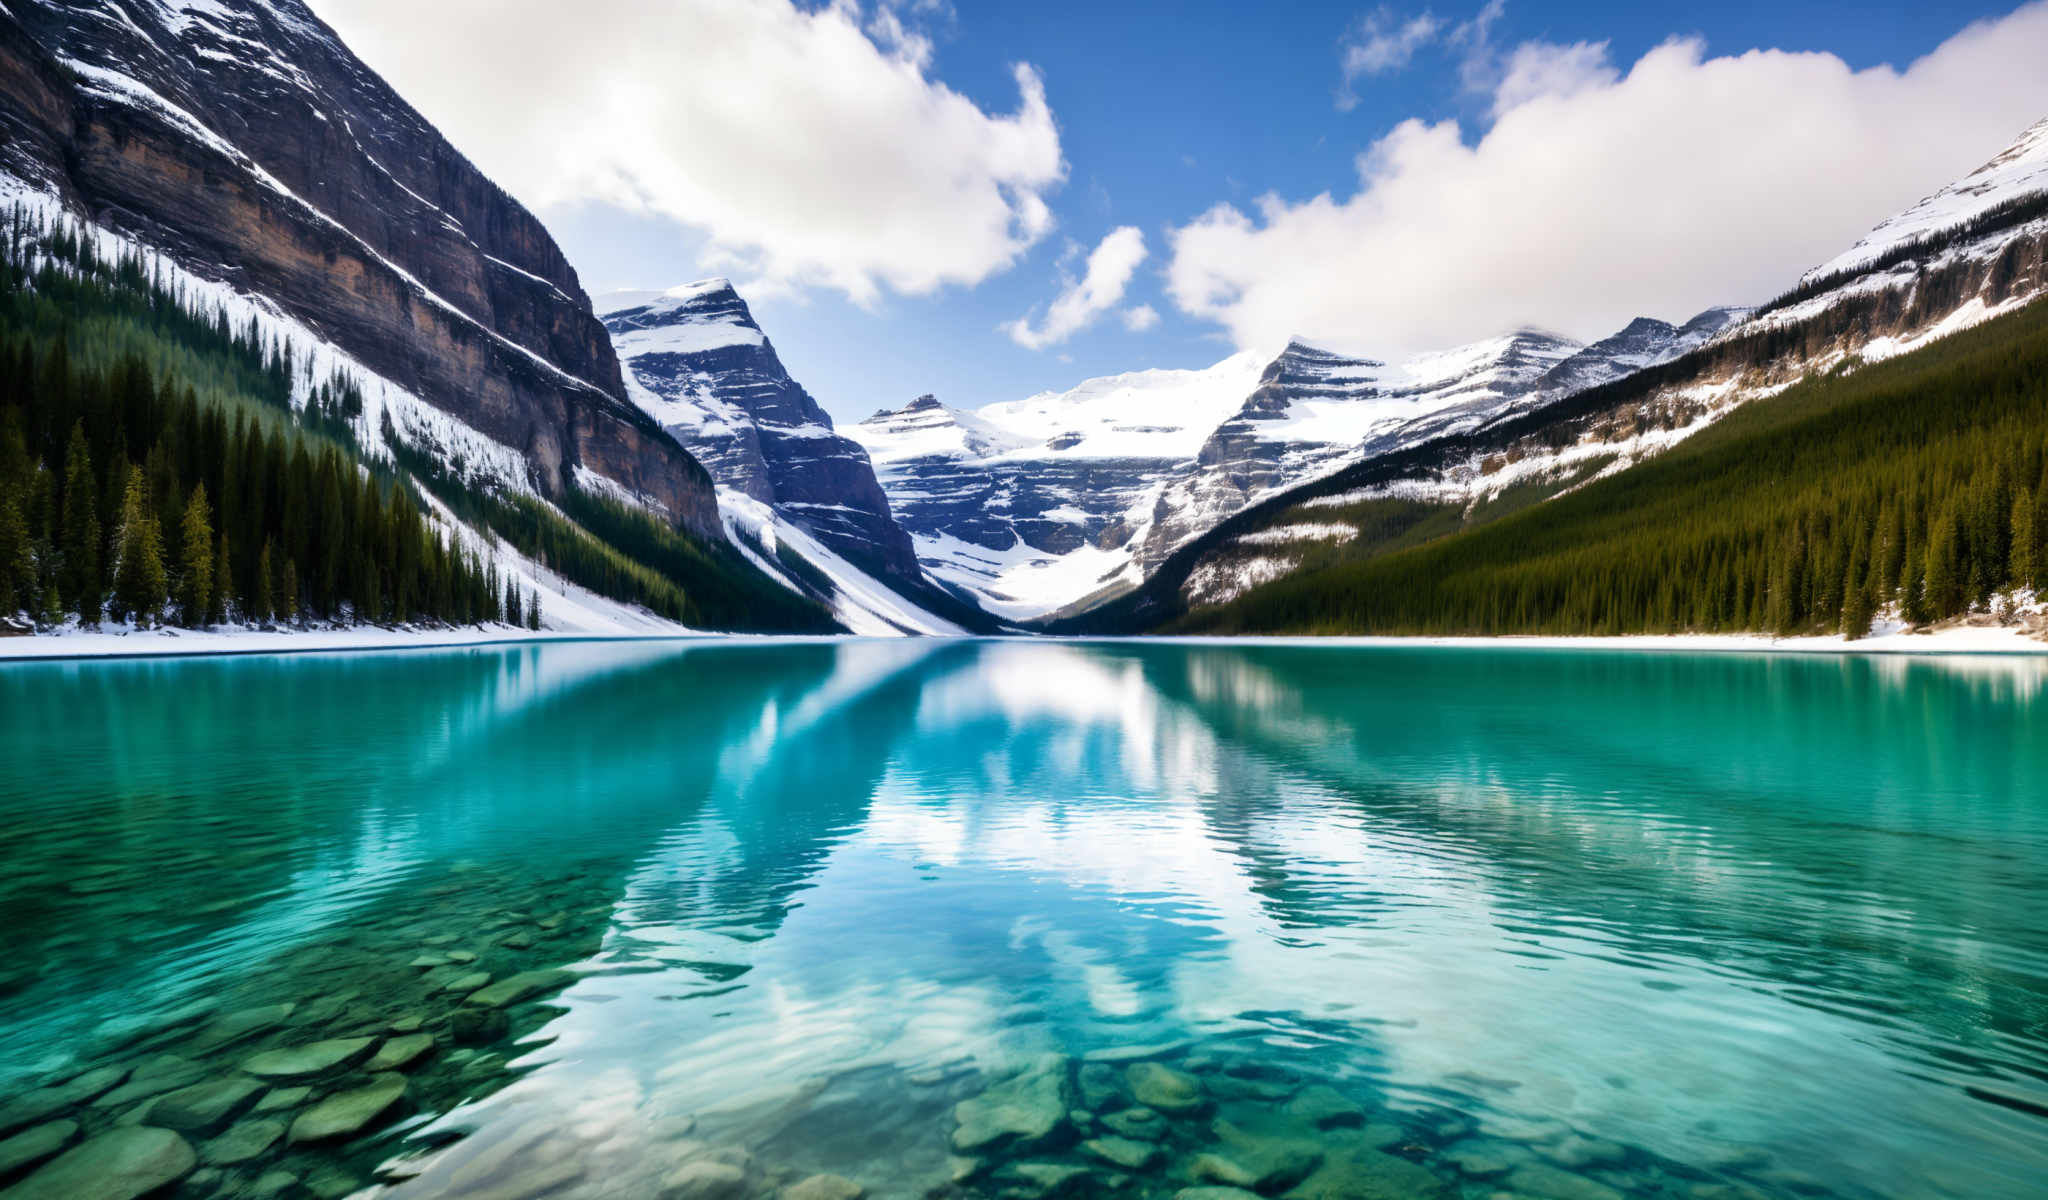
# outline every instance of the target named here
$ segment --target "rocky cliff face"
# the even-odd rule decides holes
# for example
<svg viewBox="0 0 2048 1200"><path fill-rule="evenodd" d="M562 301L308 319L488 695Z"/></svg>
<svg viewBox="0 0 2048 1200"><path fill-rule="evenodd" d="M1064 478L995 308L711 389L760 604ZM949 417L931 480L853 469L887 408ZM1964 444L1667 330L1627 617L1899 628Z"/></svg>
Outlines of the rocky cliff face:
<svg viewBox="0 0 2048 1200"><path fill-rule="evenodd" d="M168 253L194 274L264 298L382 377L524 457L541 492L558 493L583 468L663 507L679 526L720 537L712 483L702 467L626 400L617 361L575 275L539 221L483 176L296 0L109 0L90 6L43 0L12 0L0 23L0 169L101 226Z"/></svg>
<svg viewBox="0 0 2048 1200"><path fill-rule="evenodd" d="M923 582L910 537L896 522L864 448L835 431L830 417L788 373L746 304L728 281L720 279L686 285L658 295L631 294L604 298L604 320L639 406L705 463L719 484L769 505L854 564L912 584Z"/></svg>

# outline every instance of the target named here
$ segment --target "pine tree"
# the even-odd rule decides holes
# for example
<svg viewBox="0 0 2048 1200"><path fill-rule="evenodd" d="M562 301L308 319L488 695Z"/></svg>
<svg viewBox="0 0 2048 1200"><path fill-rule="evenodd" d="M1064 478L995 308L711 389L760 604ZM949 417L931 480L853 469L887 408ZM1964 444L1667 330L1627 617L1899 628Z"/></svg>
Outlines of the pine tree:
<svg viewBox="0 0 2048 1200"><path fill-rule="evenodd" d="M542 628L541 619L541 604L537 588L530 593L526 607L527 627L533 631L538 631Z"/></svg>
<svg viewBox="0 0 2048 1200"><path fill-rule="evenodd" d="M143 467L131 466L121 509L118 562L115 573L115 602L119 613L145 626L160 614L168 587L160 528L154 506L150 503L148 484Z"/></svg>
<svg viewBox="0 0 2048 1200"><path fill-rule="evenodd" d="M1875 614L1875 599L1872 588L1865 578L1865 563L1853 560L1844 582L1841 630L1846 639L1855 640L1869 633Z"/></svg>
<svg viewBox="0 0 2048 1200"><path fill-rule="evenodd" d="M2041 585L2042 545L2038 521L2039 513L2036 495L2032 490L2023 488L2016 494L2011 517L2012 545L2010 560L2010 581L2014 587L2039 589Z"/></svg>
<svg viewBox="0 0 2048 1200"><path fill-rule="evenodd" d="M272 541L265 538L257 560L255 574L255 588L250 616L259 623L268 623L275 619L276 608L273 575L274 570Z"/></svg>
<svg viewBox="0 0 2048 1200"><path fill-rule="evenodd" d="M36 607L34 592L36 567L32 553L28 529L16 499L5 487L6 481L0 479L0 616L11 616L19 610Z"/></svg>
<svg viewBox="0 0 2048 1200"><path fill-rule="evenodd" d="M179 606L181 619L187 626L197 626L205 623L211 611L214 595L214 539L210 510L203 482L196 485L181 517Z"/></svg>
<svg viewBox="0 0 2048 1200"><path fill-rule="evenodd" d="M64 603L78 612L84 625L97 625L104 602L104 587L100 567L102 534L98 514L98 496L83 419L73 425L66 454L62 523L59 548L63 569L59 587Z"/></svg>
<svg viewBox="0 0 2048 1200"><path fill-rule="evenodd" d="M233 577L230 566L230 554L228 537L225 532L217 536L213 572L213 591L207 618L209 624L224 624L229 620L235 608L232 587Z"/></svg>
<svg viewBox="0 0 2048 1200"><path fill-rule="evenodd" d="M295 625L298 621L300 610L300 594L298 574L295 560L287 559L283 568L280 594L279 611Z"/></svg>
<svg viewBox="0 0 2048 1200"><path fill-rule="evenodd" d="M507 623L516 627L523 626L525 622L521 610L521 598L516 579L508 577L505 592L504 607L505 619Z"/></svg>

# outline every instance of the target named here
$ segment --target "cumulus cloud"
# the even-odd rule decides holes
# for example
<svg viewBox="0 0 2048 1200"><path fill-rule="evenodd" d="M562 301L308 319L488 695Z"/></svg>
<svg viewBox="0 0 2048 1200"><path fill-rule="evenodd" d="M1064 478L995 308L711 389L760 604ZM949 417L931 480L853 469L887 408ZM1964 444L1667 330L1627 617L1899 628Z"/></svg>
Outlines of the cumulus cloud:
<svg viewBox="0 0 2048 1200"><path fill-rule="evenodd" d="M1903 71L1883 65L1856 72L1832 54L1761 51L1711 58L1698 40L1668 41L1621 73L1598 45L1523 47L1501 58L1491 128L1469 141L1455 122L1405 121L1359 156L1355 191L1295 201L1268 194L1249 212L1223 203L1169 234L1168 293L1183 312L1220 323L1239 345L1262 345L1296 333L1339 347L1393 354L1450 346L1534 322L1590 339L1611 332L1638 314L1681 317L1713 304L1761 300L1791 284L1801 270L1842 251L1873 224L1981 164L2048 110L2048 2L1967 27Z"/></svg>
<svg viewBox="0 0 2048 1200"><path fill-rule="evenodd" d="M567 21L556 0L311 0L360 54L495 179L537 209L594 202L672 218L706 238L702 266L772 286L829 288L870 304L886 290L909 295L976 283L1009 267L1055 224L1046 197L1066 176L1059 133L1040 75L1027 64L1013 68L1019 99L1012 113L988 112L931 75L932 44L918 22L943 4L884 2L866 10L851 0L811 9L782 0L585 0Z"/></svg>
<svg viewBox="0 0 2048 1200"><path fill-rule="evenodd" d="M1359 102L1353 87L1360 78L1380 75L1405 67L1418 51L1435 39L1444 28L1443 23L1428 11L1403 19L1387 7L1382 6L1359 20L1340 42L1343 82L1337 97L1337 107L1347 111Z"/></svg>
<svg viewBox="0 0 2048 1200"><path fill-rule="evenodd" d="M1065 341L1121 302L1129 281L1148 253L1141 230L1131 225L1112 229L1088 256L1084 273L1079 279L1069 279L1060 294L1047 307L1042 321L1033 326L1034 313L1005 324L1002 329L1019 345L1036 351ZM1126 326L1137 330L1150 324L1133 325L1131 313L1124 316Z"/></svg>
<svg viewBox="0 0 2048 1200"><path fill-rule="evenodd" d="M1156 326L1160 320L1158 312L1148 304L1142 304L1124 310L1121 315L1122 323L1129 332L1144 332Z"/></svg>

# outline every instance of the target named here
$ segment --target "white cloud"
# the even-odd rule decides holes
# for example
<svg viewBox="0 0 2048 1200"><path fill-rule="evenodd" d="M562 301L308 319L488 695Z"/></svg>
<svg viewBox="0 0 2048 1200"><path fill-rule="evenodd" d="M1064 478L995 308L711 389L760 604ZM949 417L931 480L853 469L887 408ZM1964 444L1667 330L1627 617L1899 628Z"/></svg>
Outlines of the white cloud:
<svg viewBox="0 0 2048 1200"><path fill-rule="evenodd" d="M1437 37L1444 24L1427 11L1406 19L1397 16L1390 8L1383 6L1364 17L1349 30L1341 43L1343 83L1337 97L1337 107L1348 111L1358 103L1353 85L1362 77L1376 76L1405 67L1419 50Z"/></svg>
<svg viewBox="0 0 2048 1200"><path fill-rule="evenodd" d="M1145 332L1156 326L1160 320L1158 312L1148 304L1142 304L1124 310L1121 315L1122 323L1129 332Z"/></svg>
<svg viewBox="0 0 2048 1200"><path fill-rule="evenodd" d="M1680 318L1712 304L1762 300L1792 283L1800 271L1841 251L1878 221L1979 165L2048 111L2048 3L2036 1L2001 19L1973 24L1903 71L1884 65L1856 72L1832 54L1761 51L1710 59L1698 41L1669 41L1619 74L1598 45L1523 47L1501 60L1492 127L1470 143L1454 123L1403 122L1357 159L1357 189L1343 200L1326 193L1297 203L1269 194L1249 214L1226 202L1170 233L1169 295L1184 312L1220 323L1240 345L1259 345L1297 333L1342 347L1390 355L1445 347L1534 322L1587 338L1605 336L1639 313Z"/></svg>
<svg viewBox="0 0 2048 1200"><path fill-rule="evenodd" d="M866 13L852 0L808 11L785 0L583 0L571 19L554 0L311 0L358 52L489 174L533 207L595 203L664 215L705 235L704 269L737 274L757 284L835 289L870 304L884 291L920 295L947 285L972 285L1009 267L1054 226L1046 195L1066 176L1058 129L1037 71L1021 63L1013 71L1021 99L1011 114L988 113L929 74L933 46L918 22L944 5L885 2Z"/></svg>
<svg viewBox="0 0 2048 1200"><path fill-rule="evenodd" d="M1033 313L1001 326L1017 344L1036 351L1063 342L1120 303L1131 277L1148 254L1141 229L1125 225L1109 232L1088 256L1083 277L1070 281L1047 308L1042 322L1033 328ZM1130 325L1130 314L1125 315L1126 324Z"/></svg>

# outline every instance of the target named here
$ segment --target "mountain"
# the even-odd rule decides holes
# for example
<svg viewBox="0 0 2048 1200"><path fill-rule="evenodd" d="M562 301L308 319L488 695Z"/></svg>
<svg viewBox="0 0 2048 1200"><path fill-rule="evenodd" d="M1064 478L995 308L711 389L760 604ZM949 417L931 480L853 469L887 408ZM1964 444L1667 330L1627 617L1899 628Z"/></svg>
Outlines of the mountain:
<svg viewBox="0 0 2048 1200"><path fill-rule="evenodd" d="M1568 360L1554 371L1588 374L1540 389L1484 420L1428 431L1426 422L1338 471L1268 496L1182 544L1137 589L1053 626L1070 631L1132 631L1176 620L1187 612L1263 593L1297 572L1332 570L1502 520L1545 500L1630 471L1760 400L1816 377L1853 374L2024 307L2048 291L2048 121L2030 128L1989 164L1886 222L1844 255L1809 272L1787 293L1753 310L1712 310L1673 334L1637 321L1605 364Z"/></svg>
<svg viewBox="0 0 2048 1200"><path fill-rule="evenodd" d="M622 293L602 298L597 307L624 369L629 397L704 463L718 484L722 511L738 542L788 548L832 584L813 588L855 631L944 633L991 626L970 604L932 584L919 566L911 537L897 521L864 448L835 430L831 418L786 369L746 303L728 280L712 278L659 293ZM800 589L809 587L802 569L784 569L770 550L761 563Z"/></svg>
<svg viewBox="0 0 2048 1200"><path fill-rule="evenodd" d="M594 565L619 547L591 527L654 519L668 534L629 535L646 544L683 537L666 562L688 566L689 611L701 620L748 622L785 606L757 589L773 586L726 544L712 480L706 469L630 400L609 338L562 253L536 218L487 179L358 59L298 0L108 0L94 5L8 0L0 43L0 202L47 230L64 224L112 259L139 254L177 303L250 329L288 364L292 408L301 413L323 386L351 396L344 435L366 461L404 466L447 506L453 497L472 510L460 518L537 584L560 573L527 568L546 542L562 563L588 562L580 587L604 576L624 595L625 567ZM599 609L574 601L563 590L558 614ZM607 505L634 510L614 522Z"/></svg>
<svg viewBox="0 0 2048 1200"><path fill-rule="evenodd" d="M1472 428L1691 349L1726 325L1733 310L1712 310L1681 326L1646 320L1590 347L1535 328L1394 364L1342 355L1295 340L1274 350L1239 352L1206 369L1141 371L1089 380L1072 389L962 412L926 396L848 429L867 449L928 572L977 596L983 607L1016 621L1077 612L1138 586L1180 546L1262 498L1358 461L1456 430Z"/></svg>

